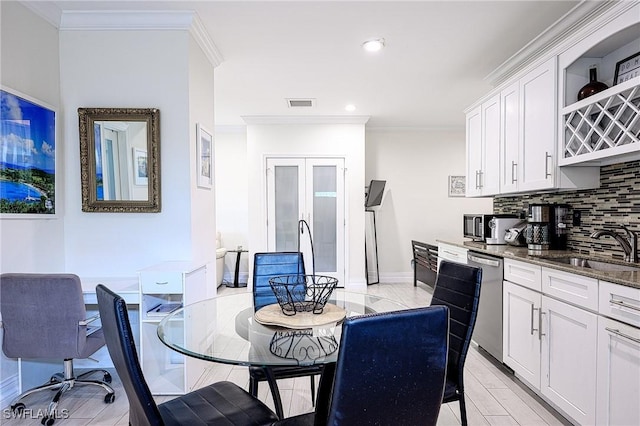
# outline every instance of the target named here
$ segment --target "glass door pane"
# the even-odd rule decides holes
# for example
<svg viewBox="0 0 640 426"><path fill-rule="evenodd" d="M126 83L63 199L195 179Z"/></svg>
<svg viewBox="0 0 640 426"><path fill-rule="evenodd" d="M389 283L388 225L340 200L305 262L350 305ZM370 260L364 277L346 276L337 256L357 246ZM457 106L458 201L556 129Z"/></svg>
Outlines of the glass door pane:
<svg viewBox="0 0 640 426"><path fill-rule="evenodd" d="M275 251L297 251L297 244L298 226L297 228L299 205L299 185L298 176L299 170L298 166L276 166L274 169L275 189L274 193L275 209Z"/></svg>
<svg viewBox="0 0 640 426"><path fill-rule="evenodd" d="M313 166L313 196L312 200L313 206L313 213L312 224L315 255L316 268L318 271L331 272L337 272L336 246L337 244L336 215L337 204L336 199L337 195L336 188L336 166L326 166Z"/></svg>

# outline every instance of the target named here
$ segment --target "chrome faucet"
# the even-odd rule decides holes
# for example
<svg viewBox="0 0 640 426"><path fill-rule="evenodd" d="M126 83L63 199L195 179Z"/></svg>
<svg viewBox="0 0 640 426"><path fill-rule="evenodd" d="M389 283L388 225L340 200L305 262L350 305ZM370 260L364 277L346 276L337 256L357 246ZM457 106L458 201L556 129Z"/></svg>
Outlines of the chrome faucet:
<svg viewBox="0 0 640 426"><path fill-rule="evenodd" d="M634 263L638 262L637 245L637 234L623 225L619 225L626 233L626 237L612 230L601 230L593 232L590 236L591 238L598 239L602 236L607 235L613 237L622 247L625 253L625 261Z"/></svg>

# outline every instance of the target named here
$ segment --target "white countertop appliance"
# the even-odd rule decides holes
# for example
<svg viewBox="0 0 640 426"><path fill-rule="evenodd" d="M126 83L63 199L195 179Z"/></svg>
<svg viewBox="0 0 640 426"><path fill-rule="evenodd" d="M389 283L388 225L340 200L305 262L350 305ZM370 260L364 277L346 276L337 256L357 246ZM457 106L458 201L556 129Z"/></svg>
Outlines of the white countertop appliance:
<svg viewBox="0 0 640 426"><path fill-rule="evenodd" d="M489 226L491 230L491 236L486 238L486 243L496 245L502 245L506 244L505 237L508 230L517 224L521 221L521 219L515 218L493 217L489 222Z"/></svg>

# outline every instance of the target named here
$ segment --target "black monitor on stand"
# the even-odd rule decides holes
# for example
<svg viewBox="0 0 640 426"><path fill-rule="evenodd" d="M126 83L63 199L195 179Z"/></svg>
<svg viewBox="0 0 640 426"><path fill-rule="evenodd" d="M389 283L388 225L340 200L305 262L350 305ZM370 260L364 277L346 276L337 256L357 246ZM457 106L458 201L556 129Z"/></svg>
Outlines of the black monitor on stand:
<svg viewBox="0 0 640 426"><path fill-rule="evenodd" d="M367 188L365 196L365 212L371 216L364 217L366 221L365 240L365 272L368 285L379 283L379 268L378 261L377 238L375 211L374 207L378 207L382 203L386 181L378 180L372 180ZM369 257L372 256L371 262L375 264L375 270L371 270L374 277L370 277L369 268Z"/></svg>

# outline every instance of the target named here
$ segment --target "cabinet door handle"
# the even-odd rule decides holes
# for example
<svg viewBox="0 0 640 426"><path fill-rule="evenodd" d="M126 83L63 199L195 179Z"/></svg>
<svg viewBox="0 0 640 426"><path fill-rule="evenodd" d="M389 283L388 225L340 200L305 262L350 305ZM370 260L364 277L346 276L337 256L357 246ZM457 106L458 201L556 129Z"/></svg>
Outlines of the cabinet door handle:
<svg viewBox="0 0 640 426"><path fill-rule="evenodd" d="M611 298L609 303L631 309L636 311L640 311L640 309L634 306L624 302L624 301Z"/></svg>
<svg viewBox="0 0 640 426"><path fill-rule="evenodd" d="M516 161L512 161L511 170L512 177L511 182L513 184L517 182L517 163L514 162Z"/></svg>
<svg viewBox="0 0 640 426"><path fill-rule="evenodd" d="M547 335L544 333L542 333L542 315L546 315L545 311L544 313L539 307L539 340L542 340L542 336Z"/></svg>
<svg viewBox="0 0 640 426"><path fill-rule="evenodd" d="M156 285L166 285L170 282L167 281L163 281L165 282L155 282Z"/></svg>
<svg viewBox="0 0 640 426"><path fill-rule="evenodd" d="M483 171L479 170L481 171L478 171L479 179L479 189L482 189L483 185Z"/></svg>
<svg viewBox="0 0 640 426"><path fill-rule="evenodd" d="M551 173L549 173L549 159L553 157L547 152L545 152L545 179L551 176Z"/></svg>
<svg viewBox="0 0 640 426"><path fill-rule="evenodd" d="M534 331L539 331L539 329L534 328L534 311L537 310L538 310L539 312L540 308L535 308L534 305L531 305L531 326L530 324L531 333L529 334L533 335L534 333Z"/></svg>
<svg viewBox="0 0 640 426"><path fill-rule="evenodd" d="M475 189L479 189L479 172L477 169L475 172Z"/></svg>
<svg viewBox="0 0 640 426"><path fill-rule="evenodd" d="M607 327L605 327L605 330L609 331L609 332L617 335L630 340L637 343L640 343L640 339L630 336L620 332L618 329L614 329Z"/></svg>
<svg viewBox="0 0 640 426"><path fill-rule="evenodd" d="M459 254L458 253L450 252L452 251L443 250L443 252L454 257L458 258L459 256Z"/></svg>

